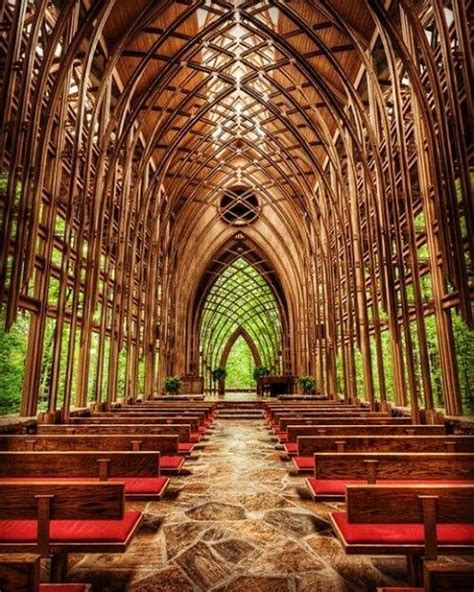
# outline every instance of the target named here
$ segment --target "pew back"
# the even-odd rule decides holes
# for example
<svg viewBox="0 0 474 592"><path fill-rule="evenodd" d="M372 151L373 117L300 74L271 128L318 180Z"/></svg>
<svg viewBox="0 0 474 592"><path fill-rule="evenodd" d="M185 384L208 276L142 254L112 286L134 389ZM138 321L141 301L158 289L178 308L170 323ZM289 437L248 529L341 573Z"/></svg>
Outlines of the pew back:
<svg viewBox="0 0 474 592"><path fill-rule="evenodd" d="M363 452L367 451L382 452L421 452L425 451L468 452L474 452L474 436L455 435L451 436L443 435L391 435L387 436L381 435L359 435L353 436L349 435L339 436L298 436L297 440L298 446L298 455L303 456L310 456L317 452Z"/></svg>
<svg viewBox="0 0 474 592"><path fill-rule="evenodd" d="M71 425L101 425L106 421L108 425L123 424L125 423L129 425L160 424L189 424L192 432L197 432L201 423L200 418L193 416L163 416L150 417L109 417L103 418L99 416L89 417L71 418Z"/></svg>
<svg viewBox="0 0 474 592"><path fill-rule="evenodd" d="M350 426L351 425L371 425L375 426L392 425L411 425L411 418L396 418L390 417L376 418L354 417L326 417L320 416L306 417L299 417L301 418L289 417L281 417L279 421L280 429L282 431L287 431L288 426L295 425L296 420L299 425L317 425L321 426L342 425Z"/></svg>
<svg viewBox="0 0 474 592"><path fill-rule="evenodd" d="M51 500L49 512L49 519L80 520L109 520L121 519L124 514L125 505L123 483L84 483L56 482L52 483L28 482L19 483L4 481L0 481L0 519L10 520L19 519L36 519L38 514L38 500L45 497Z"/></svg>
<svg viewBox="0 0 474 592"><path fill-rule="evenodd" d="M386 524L419 523L424 521L423 500L427 497L436 497L436 523L474 523L474 485L381 485L347 485L347 514L349 523Z"/></svg>
<svg viewBox="0 0 474 592"><path fill-rule="evenodd" d="M164 454L178 454L179 436L166 434L153 436L145 435L138 436L119 434L102 435L98 434L52 434L50 435L34 435L30 436L16 435L0 435L0 451L22 451L26 450L35 451L76 450L81 451L124 450L158 451Z"/></svg>
<svg viewBox="0 0 474 592"><path fill-rule="evenodd" d="M316 436L320 435L331 436L362 435L401 435L405 434L412 435L446 435L446 430L444 425L421 425L417 424L403 425L390 424L388 425L368 425L364 424L350 425L345 424L331 425L315 425L289 424L287 428L288 442L296 442L299 436Z"/></svg>
<svg viewBox="0 0 474 592"><path fill-rule="evenodd" d="M370 483L380 479L387 480L422 480L433 479L470 480L474 478L474 454L466 453L374 453L315 453L315 475L317 479L330 479L334 480L353 479L367 479Z"/></svg>
<svg viewBox="0 0 474 592"><path fill-rule="evenodd" d="M0 452L0 464L3 478L17 477L86 477L125 477L158 476L160 452L140 452L106 451L97 452L87 451L28 452Z"/></svg>
<svg viewBox="0 0 474 592"><path fill-rule="evenodd" d="M127 423L121 424L84 424L80 425L60 424L42 424L37 426L37 434L43 435L58 434L87 434L98 435L102 434L149 435L175 434L179 436L179 442L190 442L191 438L191 428L189 424L163 424L141 425L131 425Z"/></svg>

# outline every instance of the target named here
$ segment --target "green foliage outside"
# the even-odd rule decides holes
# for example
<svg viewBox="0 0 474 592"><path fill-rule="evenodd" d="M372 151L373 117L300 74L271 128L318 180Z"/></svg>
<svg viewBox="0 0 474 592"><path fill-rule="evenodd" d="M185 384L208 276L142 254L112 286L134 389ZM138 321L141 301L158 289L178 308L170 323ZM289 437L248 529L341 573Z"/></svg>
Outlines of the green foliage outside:
<svg viewBox="0 0 474 592"><path fill-rule="evenodd" d="M453 325L458 366L458 371L463 401L463 409L465 414L474 415L474 332L468 328L459 315L453 313Z"/></svg>
<svg viewBox="0 0 474 592"><path fill-rule="evenodd" d="M18 320L12 328L10 332L6 333L3 329L3 319L0 319L2 323L0 330L0 414L18 413L20 409L22 387L25 361L27 352L27 341L29 321L28 315L19 315Z"/></svg>
<svg viewBox="0 0 474 592"><path fill-rule="evenodd" d="M244 338L240 336L235 342L229 354L226 367L227 374L226 381L226 389L241 389L245 390L255 388L256 384L253 377L254 361L252 354L248 345Z"/></svg>
<svg viewBox="0 0 474 592"><path fill-rule="evenodd" d="M225 268L216 279L210 290L204 305L200 331L204 362L209 367L214 368L218 366L226 345L235 335L237 331L244 329L257 348L264 364L273 365L278 358L281 342L281 322L278 304L272 289L264 276L244 258L239 257Z"/></svg>

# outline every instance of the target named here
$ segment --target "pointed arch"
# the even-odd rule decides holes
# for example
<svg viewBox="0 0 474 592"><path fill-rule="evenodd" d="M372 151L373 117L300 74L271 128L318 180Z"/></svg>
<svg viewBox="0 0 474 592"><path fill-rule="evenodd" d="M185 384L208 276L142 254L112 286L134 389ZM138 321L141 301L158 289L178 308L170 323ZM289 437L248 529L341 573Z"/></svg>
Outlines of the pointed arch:
<svg viewBox="0 0 474 592"><path fill-rule="evenodd" d="M242 337L246 342L252 354L256 367L262 365L260 354L254 342L249 334L244 327L239 327L230 337L226 344L221 356L220 361L219 367L225 368L227 363L228 357L234 345L239 337Z"/></svg>

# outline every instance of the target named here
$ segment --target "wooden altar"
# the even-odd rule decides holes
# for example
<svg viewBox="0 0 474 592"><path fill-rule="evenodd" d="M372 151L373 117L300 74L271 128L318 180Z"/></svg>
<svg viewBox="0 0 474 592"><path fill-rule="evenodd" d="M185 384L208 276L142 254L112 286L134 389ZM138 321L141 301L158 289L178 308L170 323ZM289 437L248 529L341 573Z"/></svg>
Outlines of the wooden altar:
<svg viewBox="0 0 474 592"><path fill-rule="evenodd" d="M257 395L264 395L265 391L269 391L270 396L272 397L284 394L293 394L295 391L297 377L291 375L275 376L269 375L265 376L259 377L257 381Z"/></svg>

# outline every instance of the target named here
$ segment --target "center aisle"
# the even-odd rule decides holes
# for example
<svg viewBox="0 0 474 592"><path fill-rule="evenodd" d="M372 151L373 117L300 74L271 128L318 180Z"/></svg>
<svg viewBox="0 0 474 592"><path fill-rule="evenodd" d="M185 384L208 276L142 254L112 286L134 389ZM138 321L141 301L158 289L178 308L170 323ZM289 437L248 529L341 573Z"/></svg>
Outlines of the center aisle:
<svg viewBox="0 0 474 592"><path fill-rule="evenodd" d="M315 503L298 495L305 490L303 477L289 476L289 464L281 460L282 451L275 450L275 444L262 420L220 419L186 464L187 469L183 475L172 479L172 485L162 502L128 504L146 511L145 522L139 534L124 555L95 555L71 557L71 581L90 581L100 592L194 592L211 590L221 592L355 592L374 591L377 585L403 583L404 563L402 559L371 559L346 556L333 536L326 517L336 504Z"/></svg>

